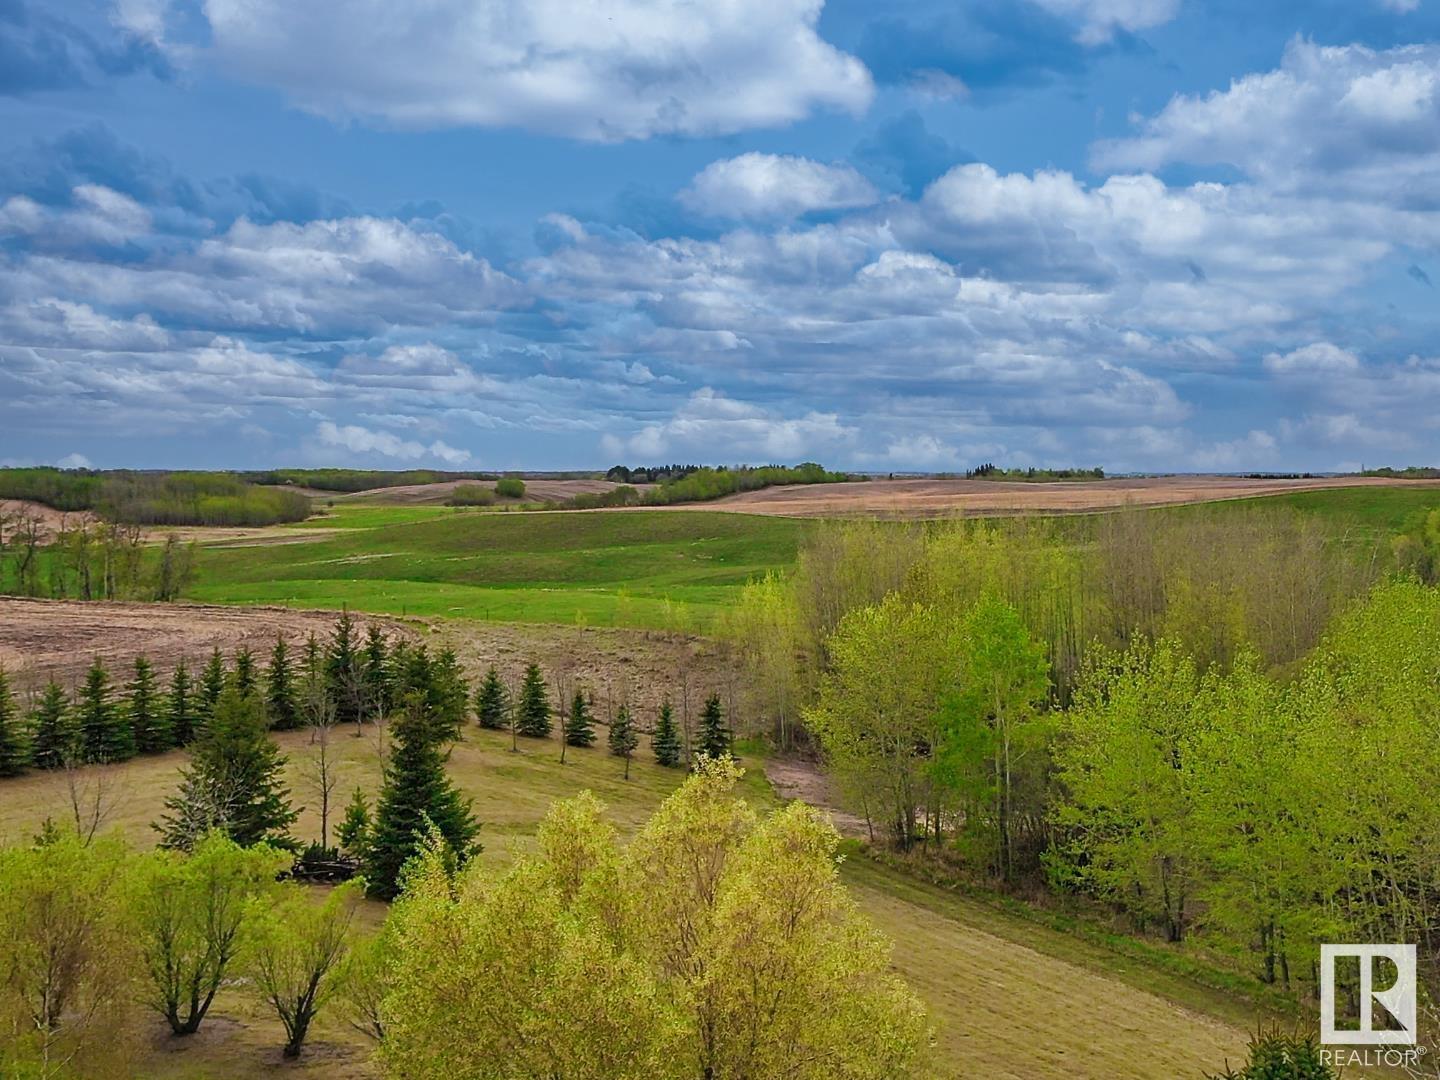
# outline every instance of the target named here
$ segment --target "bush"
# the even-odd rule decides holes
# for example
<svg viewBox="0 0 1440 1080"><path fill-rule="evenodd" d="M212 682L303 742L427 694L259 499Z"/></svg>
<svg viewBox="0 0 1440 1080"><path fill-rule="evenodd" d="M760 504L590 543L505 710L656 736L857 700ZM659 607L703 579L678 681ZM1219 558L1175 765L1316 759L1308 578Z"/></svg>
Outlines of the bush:
<svg viewBox="0 0 1440 1080"><path fill-rule="evenodd" d="M1226 1066L1225 1072L1211 1076L1207 1080L1338 1080L1339 1072L1322 1058L1320 1049L1313 1036L1289 1035L1274 1030L1260 1032L1250 1042L1248 1063L1238 1073Z"/></svg>
<svg viewBox="0 0 1440 1080"><path fill-rule="evenodd" d="M524 497L526 490L526 486L523 480L517 477L504 477L497 481L494 492L500 497L520 499Z"/></svg>
<svg viewBox="0 0 1440 1080"><path fill-rule="evenodd" d="M446 501L446 505L455 507L474 506L489 506L494 504L497 499L495 493L477 483L466 483L457 485L452 493L451 498Z"/></svg>

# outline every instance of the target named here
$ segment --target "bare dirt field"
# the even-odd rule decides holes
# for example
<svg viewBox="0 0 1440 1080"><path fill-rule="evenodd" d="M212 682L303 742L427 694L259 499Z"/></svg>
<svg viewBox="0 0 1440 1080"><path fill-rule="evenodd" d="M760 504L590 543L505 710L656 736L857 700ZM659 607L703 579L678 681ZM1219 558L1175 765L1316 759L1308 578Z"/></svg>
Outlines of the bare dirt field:
<svg viewBox="0 0 1440 1080"><path fill-rule="evenodd" d="M1060 513L1185 504L1335 488L1407 486L1440 487L1440 482L1354 477L1299 479L1251 479L1221 476L1188 475L1163 477L1121 478L1101 481L1037 483L954 479L908 479L775 487L747 492L697 506L682 507L799 517L854 516L921 518L966 514Z"/></svg>
<svg viewBox="0 0 1440 1080"><path fill-rule="evenodd" d="M181 658L200 663L216 647L227 653L246 645L263 657L279 634L294 642L313 632L323 638L333 624L335 612L180 604L159 604L57 601L0 596L0 663L22 689L31 687L53 678L65 685L76 682L97 655L114 671L143 653L162 670L170 670ZM395 628L398 622L356 616L361 627L374 620Z"/></svg>
<svg viewBox="0 0 1440 1080"><path fill-rule="evenodd" d="M603 628L579 628L518 624L489 624L466 621L407 622L356 615L362 628L375 621L390 630L455 648L467 675L477 681L492 663L511 687L518 688L526 666L533 661L544 671L554 696L570 696L580 687L594 699L598 717L605 721L622 702L630 704L642 729L651 727L663 699L670 697L679 716L696 719L707 696L718 693L729 714L741 691L736 667L726 661L722 645L682 634ZM20 689L34 689L52 677L67 686L77 682L97 655L116 673L142 653L164 672L183 659L200 664L216 646L228 654L245 645L264 659L278 634L296 644L313 631L323 640L330 632L337 613L283 608L89 602L0 598L0 662Z"/></svg>
<svg viewBox="0 0 1440 1080"><path fill-rule="evenodd" d="M492 481L459 480L431 484L403 485L367 490L343 495L329 494L334 501L379 502L406 505L444 503L461 484L475 484L488 488L495 486ZM524 499L514 501L556 503L565 501L579 494L598 494L610 491L621 485L603 480L583 480L526 479Z"/></svg>

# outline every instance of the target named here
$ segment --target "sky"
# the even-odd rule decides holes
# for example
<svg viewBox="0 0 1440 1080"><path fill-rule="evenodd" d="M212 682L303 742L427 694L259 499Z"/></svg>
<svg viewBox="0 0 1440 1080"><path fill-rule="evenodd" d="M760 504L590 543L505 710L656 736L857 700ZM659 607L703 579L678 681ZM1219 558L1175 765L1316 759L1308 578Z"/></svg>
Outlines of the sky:
<svg viewBox="0 0 1440 1080"><path fill-rule="evenodd" d="M953 471L981 464L1105 467L1109 471L1329 471L1440 460L1440 0L350 0L0 0L0 465L230 468L317 465L541 470L668 462L802 462L876 471Z"/></svg>

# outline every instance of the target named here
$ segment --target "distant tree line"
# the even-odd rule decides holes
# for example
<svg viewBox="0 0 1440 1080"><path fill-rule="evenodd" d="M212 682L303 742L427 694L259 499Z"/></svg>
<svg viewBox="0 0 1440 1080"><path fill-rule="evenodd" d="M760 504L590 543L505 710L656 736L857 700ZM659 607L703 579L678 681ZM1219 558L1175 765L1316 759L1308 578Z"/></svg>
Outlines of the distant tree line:
<svg viewBox="0 0 1440 1080"><path fill-rule="evenodd" d="M820 465L808 462L792 467L774 465L766 466L713 467L679 466L666 467L682 470L642 491L626 484L602 494L582 494L571 499L565 506L572 509L593 509L611 506L656 506L708 501L745 491L757 490L771 486L846 482L855 479L848 474L829 471ZM606 475L611 479L624 475L643 478L648 470L632 470L618 465Z"/></svg>
<svg viewBox="0 0 1440 1080"><path fill-rule="evenodd" d="M614 465L605 473L605 480L622 484L653 484L678 479L701 470L703 466L692 464L670 464L666 465L628 467L624 465Z"/></svg>
<svg viewBox="0 0 1440 1080"><path fill-rule="evenodd" d="M302 520L310 514L310 500L300 493L252 485L235 474L207 472L162 472L68 470L41 468L0 469L0 498L28 500L66 512L86 511L113 523L137 525L210 526L262 526Z"/></svg>
<svg viewBox="0 0 1440 1080"><path fill-rule="evenodd" d="M1440 478L1440 468L1432 467L1410 466L1402 469L1396 469L1392 467L1384 467L1363 470L1360 475L1371 477L1379 477L1403 479L1435 479Z"/></svg>
<svg viewBox="0 0 1440 1080"><path fill-rule="evenodd" d="M238 474L241 479L251 484L271 486L295 486L327 491L349 493L387 487L431 484L463 480L495 480L495 474L482 472L458 472L424 469L397 471L348 469L344 468L294 469L280 469L242 472Z"/></svg>
<svg viewBox="0 0 1440 1080"><path fill-rule="evenodd" d="M1015 481L1084 481L1105 479L1105 470L1100 467L1088 468L1003 468L989 462L965 471L964 478Z"/></svg>

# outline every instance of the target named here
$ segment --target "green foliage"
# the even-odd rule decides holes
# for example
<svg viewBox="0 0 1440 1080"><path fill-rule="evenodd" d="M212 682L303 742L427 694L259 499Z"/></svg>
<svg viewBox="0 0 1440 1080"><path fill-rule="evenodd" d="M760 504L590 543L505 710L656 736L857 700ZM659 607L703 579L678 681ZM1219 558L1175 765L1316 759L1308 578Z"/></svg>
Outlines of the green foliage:
<svg viewBox="0 0 1440 1080"><path fill-rule="evenodd" d="M418 849L428 828L434 827L462 862L470 856L479 828L468 805L445 773L447 755L437 734L436 727L421 699L414 696L392 723L394 747L385 764L384 781L366 847L364 866L369 893L383 899L391 899L399 893L402 869Z"/></svg>
<svg viewBox="0 0 1440 1080"><path fill-rule="evenodd" d="M101 837L85 844L73 831L51 829L40 844L0 847L0 1007L5 1036L0 1038L0 1074L9 1077L89 1077L134 1075L128 1058L135 1045L130 1003L138 959L128 896L128 852L120 842Z"/></svg>
<svg viewBox="0 0 1440 1080"><path fill-rule="evenodd" d="M476 694L475 711L481 727L493 730L506 730L510 725L510 706L508 692L496 668L492 665L488 670Z"/></svg>
<svg viewBox="0 0 1440 1080"><path fill-rule="evenodd" d="M1201 704L1201 678L1192 659L1173 640L1139 643L1122 655L1097 653L1084 671L1071 709L1062 717L1060 739L1054 751L1056 778L1066 795L1052 815L1065 840L1054 861L1055 870L1125 908L1142 924L1159 920L1171 941L1181 940L1189 926L1196 898L1198 865L1196 803L1200 782L1198 746L1210 717Z"/></svg>
<svg viewBox="0 0 1440 1080"><path fill-rule="evenodd" d="M207 725L214 712L227 683L227 675L224 659L219 648L216 646L201 673L195 703L196 722L191 736L200 734Z"/></svg>
<svg viewBox="0 0 1440 1080"><path fill-rule="evenodd" d="M573 697L570 708L563 721L563 734L566 744L570 746L587 747L593 744L596 738L593 719L583 690L577 689Z"/></svg>
<svg viewBox="0 0 1440 1080"><path fill-rule="evenodd" d="M294 469L287 468L242 474L243 478L254 484L267 485L288 485L337 492L356 492L388 487L432 484L454 480L473 479L484 479L484 474L430 470L412 470L394 471L335 468L315 469Z"/></svg>
<svg viewBox="0 0 1440 1080"><path fill-rule="evenodd" d="M60 767L75 755L77 738L69 703L63 688L53 680L46 684L29 716L31 761L36 768L51 769Z"/></svg>
<svg viewBox="0 0 1440 1080"><path fill-rule="evenodd" d="M232 688L224 689L201 736L192 746L189 766L182 770L180 790L164 802L168 812L154 827L163 835L162 846L188 851L210 831L219 831L244 848L263 843L286 848L294 847L288 831L297 817L282 779L285 759L267 733L263 705L256 696L242 697Z"/></svg>
<svg viewBox="0 0 1440 1080"><path fill-rule="evenodd" d="M165 705L165 721L169 729L174 746L186 746L194 739L200 718L198 712L198 701L195 695L195 688L186 665L183 660L174 669L167 693Z"/></svg>
<svg viewBox="0 0 1440 1080"><path fill-rule="evenodd" d="M277 635L276 642L272 650L265 677L265 700L268 723L273 730L293 730L302 726L303 720L296 683L288 646L283 636Z"/></svg>
<svg viewBox="0 0 1440 1080"><path fill-rule="evenodd" d="M515 718L516 729L519 734L539 738L548 737L552 730L552 710L544 678L538 665L532 662L527 667L523 680Z"/></svg>
<svg viewBox="0 0 1440 1080"><path fill-rule="evenodd" d="M495 494L503 498L520 499L524 497L526 490L526 486L522 478L514 477L502 477L495 483Z"/></svg>
<svg viewBox="0 0 1440 1080"><path fill-rule="evenodd" d="M30 750L26 742L21 726L19 711L10 684L9 677L4 668L0 666L0 777L18 776L30 762Z"/></svg>
<svg viewBox="0 0 1440 1080"><path fill-rule="evenodd" d="M321 904L314 903L302 886L287 886L280 901L253 906L254 941L246 964L258 994L272 1007L286 1032L283 1056L289 1060L299 1056L313 1021L339 987L339 977L351 943L351 929L361 896L360 882L347 882L333 889Z"/></svg>
<svg viewBox="0 0 1440 1080"><path fill-rule="evenodd" d="M1082 468L1037 469L1033 467L1019 468L1002 468L989 462L964 472L967 479L1041 482L1064 481L1092 481L1105 479L1104 469L1100 467Z"/></svg>
<svg viewBox="0 0 1440 1080"><path fill-rule="evenodd" d="M219 832L202 837L188 855L162 849L145 855L138 865L135 892L135 913L149 984L146 1003L165 1018L174 1035L188 1035L198 1031L235 958L245 950L251 904L272 900L278 891L277 876L290 865L289 854L263 845L244 849Z"/></svg>
<svg viewBox="0 0 1440 1080"><path fill-rule="evenodd" d="M1207 1080L1339 1080L1340 1072L1324 1058L1320 1047L1312 1036L1283 1033L1277 1030L1261 1031L1251 1041L1246 1065L1236 1072L1227 1066L1224 1072L1210 1076Z"/></svg>
<svg viewBox="0 0 1440 1080"><path fill-rule="evenodd" d="M334 708L336 723L354 723L361 719L363 679L362 653L354 621L346 607L337 619L325 652L324 669L326 696Z"/></svg>
<svg viewBox="0 0 1440 1080"><path fill-rule="evenodd" d="M847 482L853 478L846 474L828 471L818 464L806 462L794 467L775 466L724 468L699 468L655 486L645 492L641 500L644 505L670 505L681 503L709 501L745 491L758 490L769 486Z"/></svg>
<svg viewBox="0 0 1440 1080"><path fill-rule="evenodd" d="M370 805L361 788L357 787L337 829L336 835L342 851L351 858L363 863L367 860L371 823Z"/></svg>
<svg viewBox="0 0 1440 1080"><path fill-rule="evenodd" d="M127 688L126 713L137 752L145 754L158 753L172 748L175 743L168 717L157 692L153 667L145 657L137 656L134 662L134 675Z"/></svg>
<svg viewBox="0 0 1440 1080"><path fill-rule="evenodd" d="M808 728L816 735L844 790L885 828L893 845L903 849L914 843L918 808L936 804L929 787L932 772L916 748L937 745L941 704L954 689L958 630L954 621L930 606L909 602L894 592L879 603L847 612L827 642L832 668L821 678L817 703L804 714Z"/></svg>
<svg viewBox="0 0 1440 1080"><path fill-rule="evenodd" d="M652 736L651 746L658 764L665 767L677 767L682 763L683 747L671 702L667 699L662 704Z"/></svg>
<svg viewBox="0 0 1440 1080"><path fill-rule="evenodd" d="M367 630L362 659L362 684L365 710L367 714L388 714L394 706L394 691L391 674L390 649L384 632L378 624L372 622Z"/></svg>
<svg viewBox="0 0 1440 1080"><path fill-rule="evenodd" d="M134 733L125 715L113 699L109 675L98 656L90 668L77 696L76 709L80 756L86 762L119 762L133 757L136 751Z"/></svg>
<svg viewBox="0 0 1440 1080"><path fill-rule="evenodd" d="M697 753L711 759L717 759L730 756L732 739L730 729L725 725L718 694L712 694L705 702L701 716L697 744Z"/></svg>
<svg viewBox="0 0 1440 1080"><path fill-rule="evenodd" d="M51 468L0 469L0 498L28 499L65 511L93 511L109 521L145 525L260 526L303 520L310 513L309 500L299 493L252 486L233 474L184 472L158 474L123 471L62 470Z"/></svg>
<svg viewBox="0 0 1440 1080"><path fill-rule="evenodd" d="M1036 721L1050 693L1049 666L1043 644L1033 640L1015 608L997 595L987 593L967 612L961 623L957 665L958 685L942 710L934 756L936 774L943 788L961 795L966 835L994 874L1007 882L1015 877L1017 831L1043 814L1044 769L1038 766L1046 735ZM1036 829L1030 845L1037 854L1042 841Z"/></svg>
<svg viewBox="0 0 1440 1080"><path fill-rule="evenodd" d="M446 501L446 506L489 506L494 505L496 498L496 492L488 489L477 483L465 483L457 486Z"/></svg>
<svg viewBox="0 0 1440 1080"><path fill-rule="evenodd" d="M249 697L257 692L258 678L254 654L248 647L242 646L235 652L230 677L232 684L241 697Z"/></svg>
<svg viewBox="0 0 1440 1080"><path fill-rule="evenodd" d="M470 690L454 650L448 647L439 652L430 666L425 691L426 700L436 738L448 742L460 739L469 712Z"/></svg>
<svg viewBox="0 0 1440 1080"><path fill-rule="evenodd" d="M628 762L639 743L639 739L628 704L621 703L609 727L607 742L611 754L625 758L627 762L627 779L628 777Z"/></svg>
<svg viewBox="0 0 1440 1080"><path fill-rule="evenodd" d="M499 879L473 871L453 877L442 847L430 845L414 867L384 931L393 938L381 1057L389 1076L550 1076L646 1078L785 1076L803 1080L906 1078L917 1073L927 1034L921 1005L888 968L888 945L857 912L835 873L838 837L819 812L796 802L762 823L733 793L739 771L727 760L698 773L670 798L628 848L621 847L592 795L554 804L540 830L537 853L523 858Z"/></svg>

